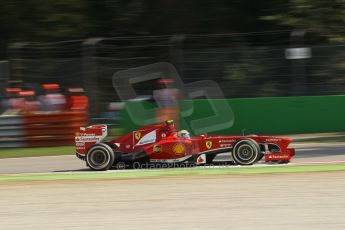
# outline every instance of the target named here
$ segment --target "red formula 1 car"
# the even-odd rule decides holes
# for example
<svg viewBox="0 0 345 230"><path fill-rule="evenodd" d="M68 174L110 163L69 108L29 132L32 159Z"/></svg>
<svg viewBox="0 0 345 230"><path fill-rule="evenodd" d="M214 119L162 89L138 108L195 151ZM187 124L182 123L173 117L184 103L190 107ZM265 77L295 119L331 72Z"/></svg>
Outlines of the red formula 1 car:
<svg viewBox="0 0 345 230"><path fill-rule="evenodd" d="M292 139L270 136L258 136L254 135L244 136L208 136L205 134L190 138L189 133L185 130L177 132L174 127L173 121L169 120L162 124L145 126L125 135L110 141L104 141L107 135L107 125L95 125L87 127L81 127L75 138L76 146L76 153L77 157L86 161L87 166L94 170L106 170L116 165L127 166L137 164L137 165L162 163L169 164L175 164L188 163L197 165L202 164L211 164L216 155L223 153L229 153L234 163L240 165L251 165L257 162L263 158L267 162L288 163L295 153L294 148L287 148Z"/></svg>

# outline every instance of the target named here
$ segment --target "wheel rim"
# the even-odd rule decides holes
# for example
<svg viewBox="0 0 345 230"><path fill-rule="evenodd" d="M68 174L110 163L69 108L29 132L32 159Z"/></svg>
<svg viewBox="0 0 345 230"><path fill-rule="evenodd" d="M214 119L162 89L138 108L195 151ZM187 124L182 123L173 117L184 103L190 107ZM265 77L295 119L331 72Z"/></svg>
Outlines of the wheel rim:
<svg viewBox="0 0 345 230"><path fill-rule="evenodd" d="M107 162L107 158L108 159L106 152L105 154L104 151L99 150L96 150L91 154L90 158L90 162L91 162L93 166L100 166Z"/></svg>
<svg viewBox="0 0 345 230"><path fill-rule="evenodd" d="M241 145L238 149L238 158L242 161L247 161L251 159L254 155L254 150L250 145L244 144L245 145Z"/></svg>

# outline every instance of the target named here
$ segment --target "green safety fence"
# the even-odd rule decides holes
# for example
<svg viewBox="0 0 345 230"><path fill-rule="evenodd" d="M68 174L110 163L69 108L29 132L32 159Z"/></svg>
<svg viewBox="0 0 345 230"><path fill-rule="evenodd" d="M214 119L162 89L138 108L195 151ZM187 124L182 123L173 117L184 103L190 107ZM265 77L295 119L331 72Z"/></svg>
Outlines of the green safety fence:
<svg viewBox="0 0 345 230"><path fill-rule="evenodd" d="M220 123L216 129L211 129L211 134L241 134L244 132L247 134L291 134L304 133L327 132L338 132L345 131L345 96L314 96L258 98L222 99L214 99L210 100L202 99L183 101L180 102L181 113L180 128L194 131L194 134L198 134L202 131L200 127L205 120L205 126L209 126L211 122ZM145 102L126 102L126 109L122 113L122 118L121 126L127 132L146 124L154 122L155 107L153 103ZM200 128L195 132L196 126ZM194 124L198 120L198 125Z"/></svg>

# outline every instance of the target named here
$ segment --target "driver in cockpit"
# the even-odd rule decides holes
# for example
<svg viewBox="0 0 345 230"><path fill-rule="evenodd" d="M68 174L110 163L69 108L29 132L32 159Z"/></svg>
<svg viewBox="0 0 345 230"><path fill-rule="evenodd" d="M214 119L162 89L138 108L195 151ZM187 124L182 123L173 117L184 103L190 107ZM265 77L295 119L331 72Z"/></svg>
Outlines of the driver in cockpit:
<svg viewBox="0 0 345 230"><path fill-rule="evenodd" d="M186 130L181 130L177 132L177 137L179 138L186 139L190 139L190 133Z"/></svg>

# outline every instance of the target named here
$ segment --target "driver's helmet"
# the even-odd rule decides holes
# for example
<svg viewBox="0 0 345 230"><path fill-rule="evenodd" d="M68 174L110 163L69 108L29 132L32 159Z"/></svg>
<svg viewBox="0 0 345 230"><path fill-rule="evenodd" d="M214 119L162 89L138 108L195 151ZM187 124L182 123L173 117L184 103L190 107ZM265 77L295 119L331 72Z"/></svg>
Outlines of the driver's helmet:
<svg viewBox="0 0 345 230"><path fill-rule="evenodd" d="M177 133L177 137L182 138L184 138L189 139L190 137L190 135L188 131L186 130L182 130Z"/></svg>
<svg viewBox="0 0 345 230"><path fill-rule="evenodd" d="M168 120L164 122L162 131L165 132L167 136L171 135L175 133L174 121L172 120Z"/></svg>
<svg viewBox="0 0 345 230"><path fill-rule="evenodd" d="M166 120L165 123L167 126L172 125L174 125L174 120L170 119L171 120Z"/></svg>

